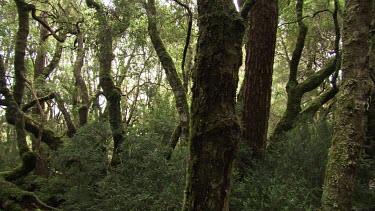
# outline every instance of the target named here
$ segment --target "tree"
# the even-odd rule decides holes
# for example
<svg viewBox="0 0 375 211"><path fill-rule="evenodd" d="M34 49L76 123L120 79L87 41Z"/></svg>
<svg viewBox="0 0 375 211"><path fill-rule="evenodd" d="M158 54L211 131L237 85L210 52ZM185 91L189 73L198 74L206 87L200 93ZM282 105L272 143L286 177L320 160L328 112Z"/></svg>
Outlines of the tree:
<svg viewBox="0 0 375 211"><path fill-rule="evenodd" d="M249 18L248 38L246 54L244 92L244 105L242 123L244 128L242 136L244 141L253 151L253 157L261 158L266 144L267 138L269 111L270 113L271 91L274 59L275 53L276 37L278 18L278 2L274 0L262 0L255 3L250 12Z"/></svg>
<svg viewBox="0 0 375 211"><path fill-rule="evenodd" d="M183 210L229 210L228 204L231 181L230 179L232 167L240 132L239 124L235 112L235 101L238 78L238 70L241 64L242 56L242 42L244 30L243 20L235 8L233 2L229 0L209 1L198 0L198 23L199 31L195 64L192 75L193 80L191 114L191 136L189 144L190 152Z"/></svg>
<svg viewBox="0 0 375 211"><path fill-rule="evenodd" d="M41 202L31 193L21 190L11 182L17 179L22 178L34 170L37 160L37 156L29 147L26 140L25 121L25 117L21 109L26 83L26 76L27 70L25 66L25 52L27 44L27 39L29 32L29 17L30 11L35 11L35 6L20 0L14 0L17 6L18 18L18 28L15 49L14 70L15 68L15 84L13 87L13 94L7 87L5 73L5 69L2 56L0 56L0 92L5 98L5 103L7 107L6 116L13 116L15 125L17 144L18 149L22 162L20 165L9 172L3 172L0 176L0 184L1 188L0 201L0 206L10 210L13 209L48 209L46 210L54 209Z"/></svg>
<svg viewBox="0 0 375 211"><path fill-rule="evenodd" d="M333 13L333 17L335 25L335 56L326 62L325 60L325 64L319 71L315 71L300 83L298 77L298 69L299 71L303 51L305 47L305 43L308 32L308 28L303 19L304 19L303 12L304 0L297 0L295 8L296 16L297 21L293 21L298 23L298 36L290 61L288 61L289 65L289 78L286 86L287 98L287 103L285 112L277 124L269 138L270 142L280 141L285 133L294 127L299 117L306 115L313 116L324 104L335 96L338 91L335 80L331 84L332 87L322 93L311 102L309 106L302 110L302 99L305 94L315 89L325 81L329 76L338 71L341 64L341 61L338 46L339 48L340 35L337 18L337 14L338 6L335 7L335 13Z"/></svg>
<svg viewBox="0 0 375 211"><path fill-rule="evenodd" d="M332 140L332 144L329 151L329 157L327 165L322 200L322 206L323 210L352 210L352 197L361 150L362 145L364 144L367 124L367 113L368 102L370 94L373 90L373 81L371 81L368 57L369 48L368 44L370 20L370 6L369 1L351 0L345 1L345 9L343 29L343 59L342 63L343 73L343 83L340 89L334 123L334 134Z"/></svg>
<svg viewBox="0 0 375 211"><path fill-rule="evenodd" d="M111 161L111 165L116 166L121 162L120 155L121 151L121 147L125 140L125 130L122 119L120 102L122 94L120 88L115 86L114 82L112 78L112 72L111 63L114 58L112 46L113 44L112 38L113 29L106 19L108 18L106 13L100 5L94 1L90 0L86 0L86 4L91 8L95 9L97 13L97 18L99 22L98 37L99 48L99 52L100 72L99 70L100 85L103 89L103 93L107 100L108 114L111 127L112 134L114 142L113 152L113 156Z"/></svg>
<svg viewBox="0 0 375 211"><path fill-rule="evenodd" d="M156 52L163 67L167 76L168 81L173 91L175 98L177 111L178 111L180 122L172 137L172 149L176 144L180 133L181 133L183 141L187 141L189 137L189 124L190 120L189 109L187 101L187 93L186 95L187 87L183 87L183 83L179 77L175 65L171 57L166 49L157 29L156 15L155 0L148 0L147 6L148 28L148 32Z"/></svg>

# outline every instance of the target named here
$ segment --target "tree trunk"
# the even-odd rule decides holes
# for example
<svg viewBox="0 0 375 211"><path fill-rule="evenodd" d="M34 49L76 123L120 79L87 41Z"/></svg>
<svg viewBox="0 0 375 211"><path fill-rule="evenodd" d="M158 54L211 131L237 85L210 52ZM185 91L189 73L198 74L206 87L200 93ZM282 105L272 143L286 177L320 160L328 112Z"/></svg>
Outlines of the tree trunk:
<svg viewBox="0 0 375 211"><path fill-rule="evenodd" d="M246 55L245 79L244 102L244 106L242 122L244 129L242 137L247 146L253 149L253 157L260 158L263 154L267 139L268 123L269 114L270 110L271 92L273 69L275 50L277 28L278 16L278 4L277 0L261 0L256 2L250 12L249 19L248 39Z"/></svg>
<svg viewBox="0 0 375 211"><path fill-rule="evenodd" d="M279 122L277 124L269 139L270 143L282 140L282 136L288 131L293 128L296 122L301 115L304 114L314 115L317 110L326 102L334 97L338 91L336 86L334 86L329 90L323 93L311 103L311 107L308 107L306 111L302 111L301 106L302 98L304 94L313 90L318 87L321 83L339 68L341 63L340 57L338 53L336 55L333 59L329 60L322 69L312 74L300 84L297 79L298 68L301 60L303 50L305 45L305 41L308 29L303 20L303 10L304 0L297 0L296 5L296 17L298 21L299 30L296 45L294 49L290 63L289 78L286 88L287 94L287 108ZM336 41L340 39L339 31L336 30ZM337 16L332 18L337 19ZM334 50L338 52L338 49Z"/></svg>
<svg viewBox="0 0 375 211"><path fill-rule="evenodd" d="M228 204L231 180L232 165L240 134L240 130L238 120L235 114L235 101L238 78L238 70L241 64L242 56L242 42L244 30L243 21L231 0L224 0L210 1L198 0L198 16L199 36L197 46L196 61L193 73L191 120L190 159L189 157L187 180L183 209L188 210L229 210Z"/></svg>
<svg viewBox="0 0 375 211"><path fill-rule="evenodd" d="M148 0L147 8L148 26L148 31L155 50L164 69L169 83L173 91L175 99L177 109L180 121L181 132L181 136L182 140L187 141L189 137L189 125L190 119L186 93L183 83L179 77L174 63L171 57L166 49L157 29L156 15L155 0Z"/></svg>
<svg viewBox="0 0 375 211"><path fill-rule="evenodd" d="M80 90L80 94L82 102L82 105L78 108L79 114L79 125L82 126L86 124L88 120L88 114L90 103L90 99L85 81L81 73L83 65L85 52L84 51L84 44L83 40L84 38L84 34L79 30L81 29L77 29L77 53L76 60L74 66L74 75L76 88Z"/></svg>
<svg viewBox="0 0 375 211"><path fill-rule="evenodd" d="M122 94L120 88L116 87L112 78L112 74L111 63L114 57L113 52L112 46L113 42L112 33L112 29L110 25L107 21L106 13L101 7L101 6L92 0L86 0L87 5L91 8L95 8L97 12L97 18L99 22L98 40L99 48L99 58L100 68L99 75L100 85L103 89L103 93L107 101L107 105L109 118L109 122L111 127L112 135L114 142L113 152L113 156L111 161L111 165L115 166L121 163L120 155L121 151L121 146L124 142L125 138L125 129L122 121L121 108L120 103Z"/></svg>
<svg viewBox="0 0 375 211"><path fill-rule="evenodd" d="M353 0L347 0L345 3L345 10L343 27L343 61L342 65L343 69L343 83L340 89L338 100L338 105L335 116L334 125L335 123L332 145L329 151L329 157L326 172L322 200L322 206L323 210L351 210L352 206L352 197L357 169L361 151L361 147L364 143L367 126L367 114L368 100L373 87L373 82L370 78L370 74L368 58L369 19L369 1Z"/></svg>

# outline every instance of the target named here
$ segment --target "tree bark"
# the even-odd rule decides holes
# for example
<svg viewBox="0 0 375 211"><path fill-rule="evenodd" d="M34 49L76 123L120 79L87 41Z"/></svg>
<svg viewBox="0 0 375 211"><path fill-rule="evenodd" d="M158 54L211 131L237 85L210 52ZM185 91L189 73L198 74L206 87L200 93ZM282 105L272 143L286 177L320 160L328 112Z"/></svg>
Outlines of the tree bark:
<svg viewBox="0 0 375 211"><path fill-rule="evenodd" d="M103 93L107 101L107 105L110 125L111 126L112 136L114 141L113 156L111 161L111 165L115 166L121 163L120 155L121 151L121 146L124 142L125 138L125 129L122 121L121 108L120 103L122 94L120 88L116 87L112 78L112 74L111 63L113 59L112 38L112 30L111 26L107 23L106 14L99 4L94 1L90 0L86 0L87 5L91 8L95 8L97 13L97 18L99 22L98 40L99 48L99 60L100 66L99 75L100 85L103 89Z"/></svg>
<svg viewBox="0 0 375 211"><path fill-rule="evenodd" d="M244 102L244 107L242 120L243 128L242 138L246 145L253 149L253 157L258 158L262 158L267 139L268 123L270 108L273 68L275 51L278 17L278 4L277 0L260 0L255 3L251 10L248 21L249 23L247 49L246 54Z"/></svg>
<svg viewBox="0 0 375 211"><path fill-rule="evenodd" d="M242 61L242 42L244 30L244 23L231 0L224 0L210 1L198 0L198 24L199 28L196 58L196 62L193 71L193 77L191 119L191 125L190 154L183 210L229 210L228 204L231 182L232 165L240 134L239 123L235 113L235 101L238 78L238 71Z"/></svg>
<svg viewBox="0 0 375 211"><path fill-rule="evenodd" d="M374 159L375 157L375 93L372 93L368 113L368 124L367 137L366 150L366 154L370 159ZM372 77L372 80L375 81L375 27L375 1L372 1L371 6L371 21L370 42L369 57L370 73Z"/></svg>
<svg viewBox="0 0 375 211"><path fill-rule="evenodd" d="M351 210L352 206L352 197L359 160L361 151L361 147L364 143L367 126L367 110L369 97L374 85L370 77L368 54L369 46L368 44L370 20L369 12L370 8L369 1L353 0L347 0L345 3L345 10L343 26L343 57L342 66L344 79L340 89L338 100L338 106L335 114L334 125L334 132L328 160L322 198L322 206L323 210Z"/></svg>
<svg viewBox="0 0 375 211"><path fill-rule="evenodd" d="M297 0L296 5L296 17L298 21L299 31L296 45L294 49L290 63L289 78L286 88L287 94L287 106L286 110L269 138L270 143L281 140L283 135L288 131L293 128L296 122L303 112L301 106L302 98L304 94L317 88L320 84L340 67L341 61L340 57L338 54L332 59L328 61L322 69L312 74L301 83L298 82L297 77L298 68L302 55L305 44L306 37L308 29L306 25L304 24L302 16L304 0ZM338 91L335 85L330 92L324 93L320 96L312 103L308 113L313 116L317 110L316 107L320 108L323 104L334 97ZM336 40L340 39L339 31L336 31ZM338 49L334 50L338 52Z"/></svg>
<svg viewBox="0 0 375 211"><path fill-rule="evenodd" d="M169 83L173 91L180 122L181 128L181 138L183 141L187 141L189 137L189 125L190 119L186 93L184 86L179 77L174 63L171 57L166 49L157 29L156 15L155 0L148 0L147 8L148 26L148 31L155 50L164 69Z"/></svg>
<svg viewBox="0 0 375 211"><path fill-rule="evenodd" d="M74 75L76 88L80 90L80 94L82 102L82 105L78 108L79 114L79 125L82 126L86 124L88 120L88 114L90 103L90 99L85 81L81 73L83 65L85 52L84 51L84 44L83 40L84 38L84 34L79 30L81 29L77 29L77 53L76 60L74 66Z"/></svg>

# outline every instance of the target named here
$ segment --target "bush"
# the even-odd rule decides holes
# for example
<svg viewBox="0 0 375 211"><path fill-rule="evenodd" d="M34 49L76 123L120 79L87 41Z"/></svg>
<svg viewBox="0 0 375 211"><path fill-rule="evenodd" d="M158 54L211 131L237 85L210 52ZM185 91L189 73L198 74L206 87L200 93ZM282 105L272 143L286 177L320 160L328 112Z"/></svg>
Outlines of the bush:
<svg viewBox="0 0 375 211"><path fill-rule="evenodd" d="M59 184L59 190L53 191L59 195L59 201L64 203L60 207L66 210L175 210L180 209L182 205L187 155L187 149L183 147L176 149L171 160L166 160L168 148L160 134L150 132L139 135L139 129L128 128L126 139L123 151L121 164L114 168L109 166L111 138L108 122L98 121L90 123L84 127L72 138L65 141L66 145L53 156L55 161L53 165L58 173L51 178L45 188L37 191L39 195L47 194L48 189L53 189L54 185Z"/></svg>
<svg viewBox="0 0 375 211"><path fill-rule="evenodd" d="M238 178L235 180L231 202L231 210L315 210L320 208L320 202L328 151L331 139L331 126L326 122L315 122L313 123L304 123L287 133L283 142L274 144L273 146L268 148L264 160L254 163L252 169L246 169L243 179Z"/></svg>

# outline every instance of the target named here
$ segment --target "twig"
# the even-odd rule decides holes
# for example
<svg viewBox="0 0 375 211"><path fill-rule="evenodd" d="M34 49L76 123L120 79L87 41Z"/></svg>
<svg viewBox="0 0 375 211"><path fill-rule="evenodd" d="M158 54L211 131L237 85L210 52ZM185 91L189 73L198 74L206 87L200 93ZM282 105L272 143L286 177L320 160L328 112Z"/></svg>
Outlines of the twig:
<svg viewBox="0 0 375 211"><path fill-rule="evenodd" d="M313 18L319 14L324 12L328 12L332 13L333 12L328 9L324 9L326 10L321 10L314 13L312 16L308 15L302 17L295 21L289 22L284 23L279 25L278 27L280 27L285 25L297 23L301 21L306 18Z"/></svg>

